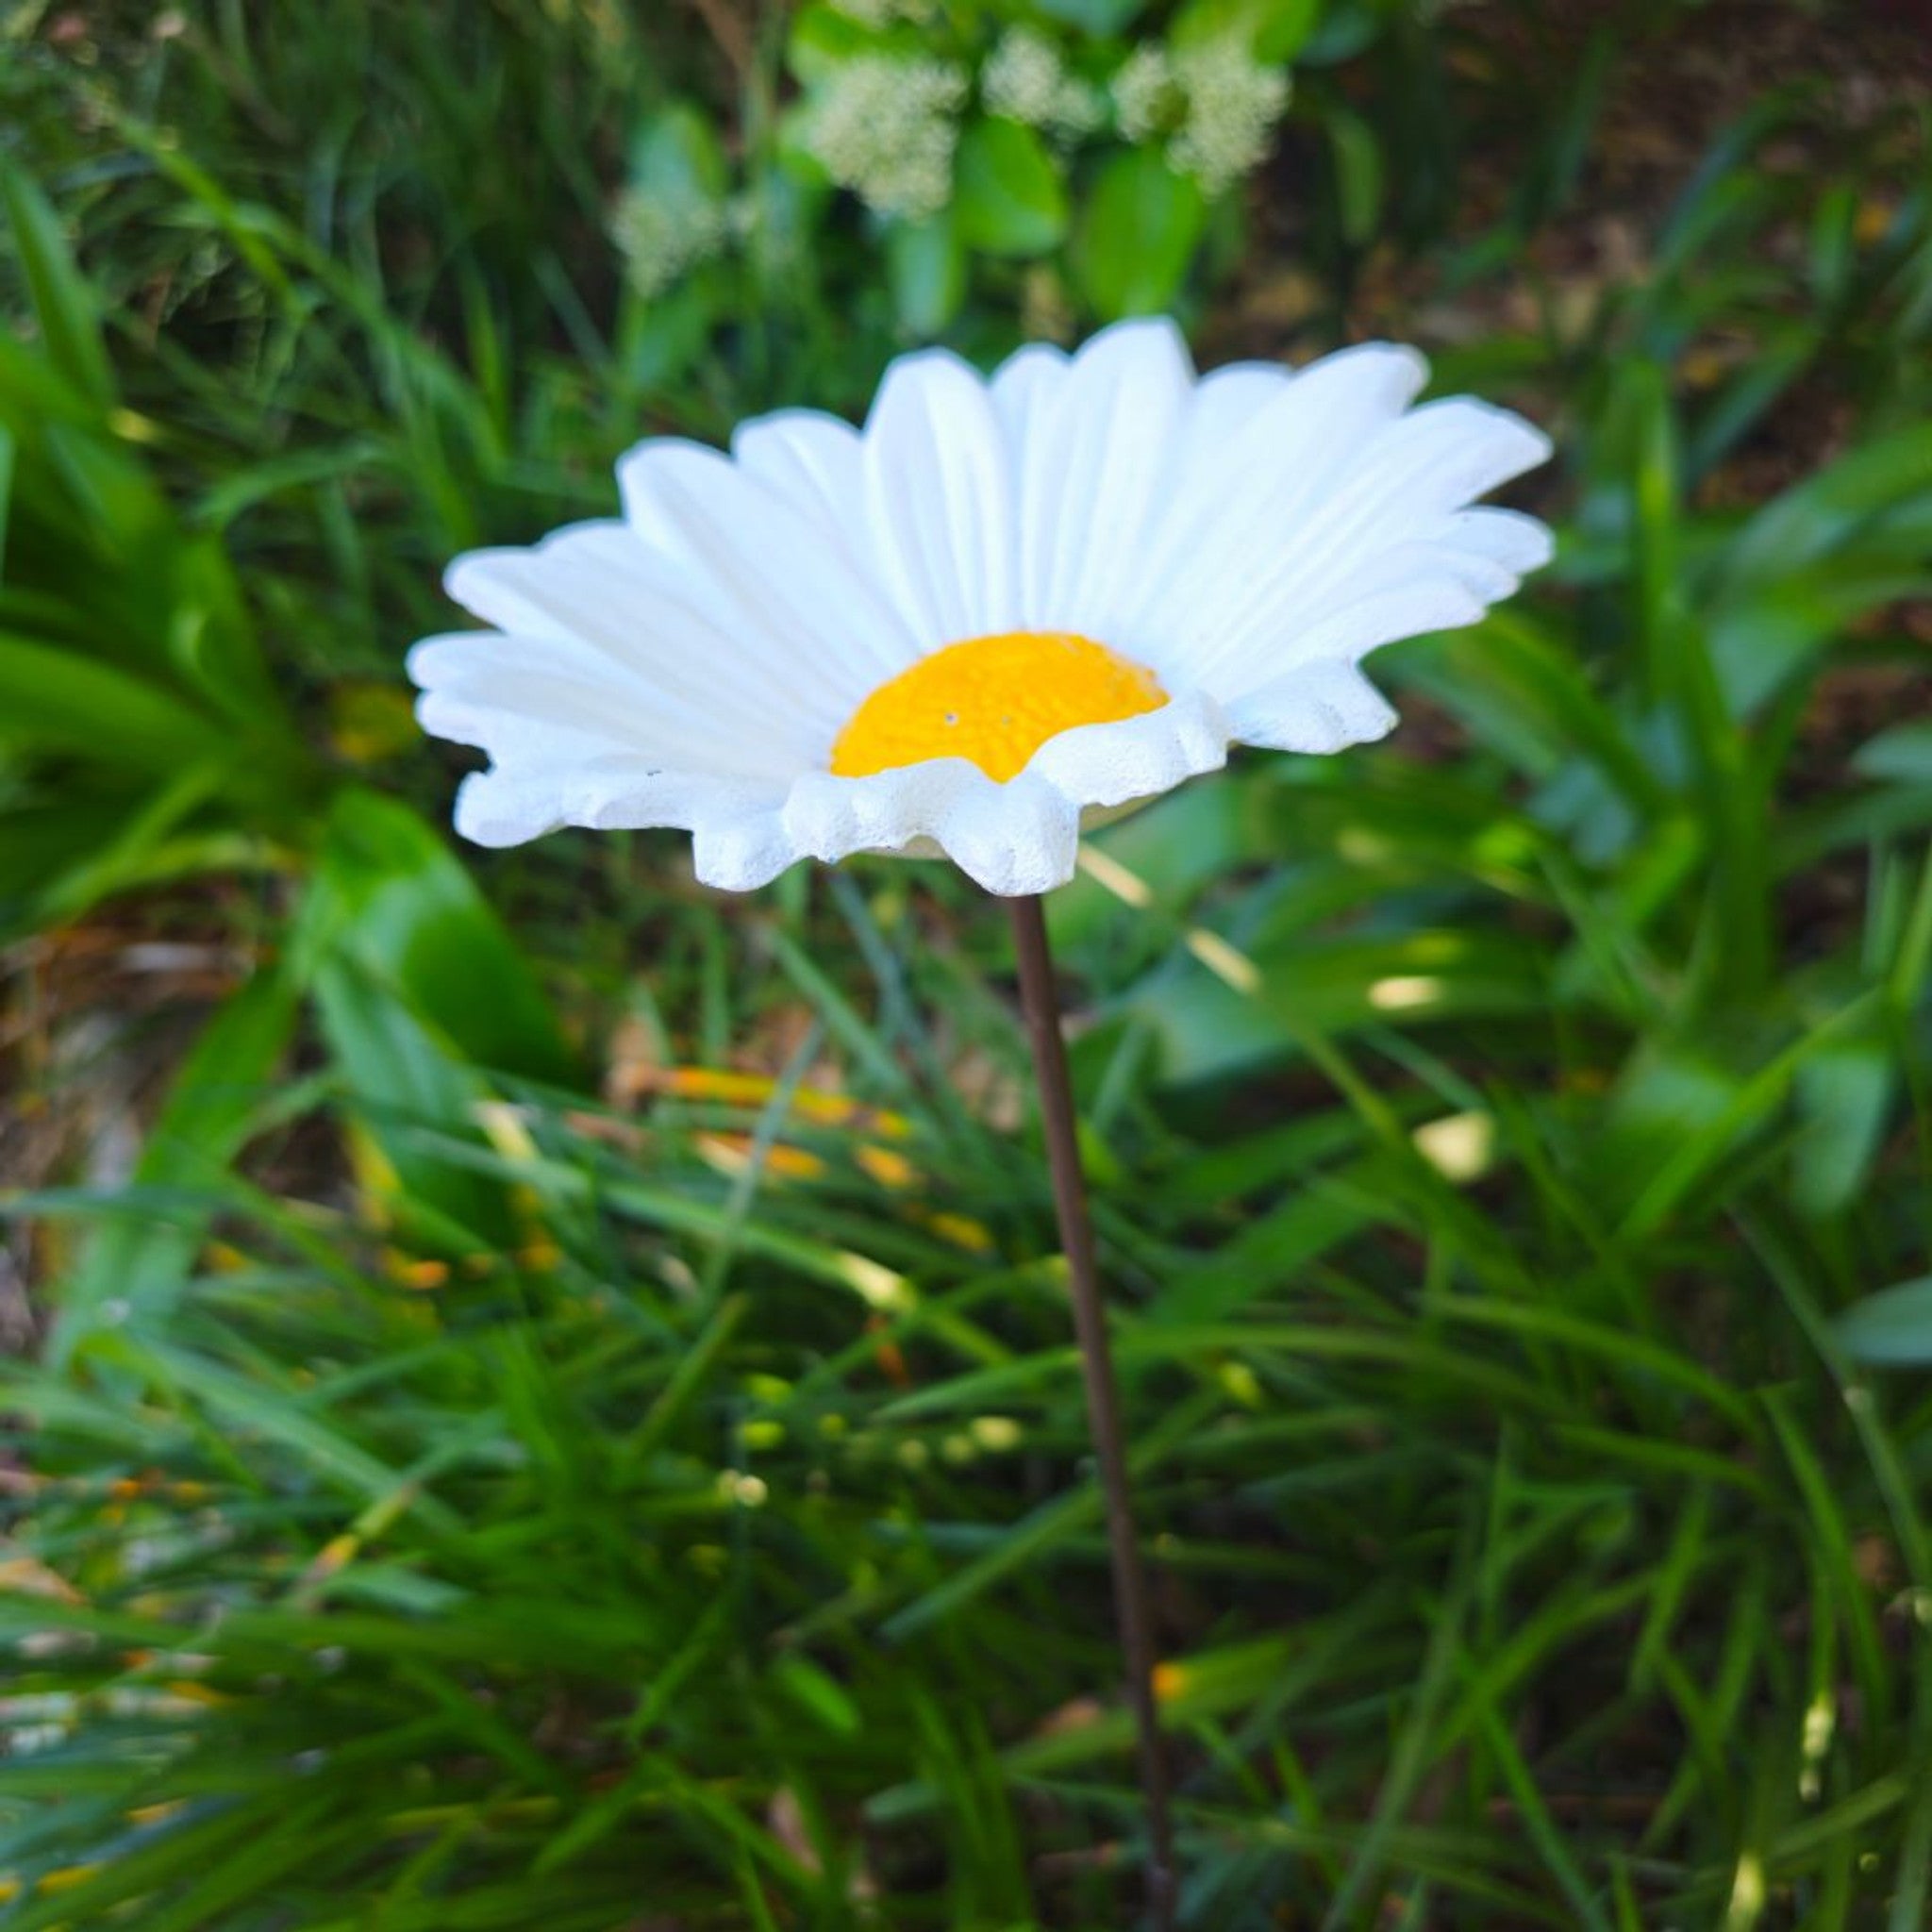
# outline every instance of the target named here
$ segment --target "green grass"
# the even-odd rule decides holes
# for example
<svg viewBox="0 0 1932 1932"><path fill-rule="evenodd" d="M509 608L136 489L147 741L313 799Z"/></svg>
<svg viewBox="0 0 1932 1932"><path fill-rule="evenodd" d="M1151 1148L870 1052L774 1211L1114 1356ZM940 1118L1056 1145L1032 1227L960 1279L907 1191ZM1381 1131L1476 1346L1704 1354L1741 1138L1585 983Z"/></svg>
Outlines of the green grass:
<svg viewBox="0 0 1932 1932"><path fill-rule="evenodd" d="M858 402L901 337L853 211L822 209L806 278L658 311L624 292L602 221L638 124L685 95L761 153L780 26L763 15L742 81L684 9L336 8L263 18L211 5L159 39L140 8L90 13L84 58L36 8L15 13L0 83L19 344L0 342L0 917L19 946L8 1073L20 1124L91 1104L90 1007L36 948L188 926L247 963L163 1072L131 1173L69 1157L0 1199L34 1264L43 1345L3 1370L0 1925L179 1932L1116 1925L1130 1922L1137 1810L1101 1529L1000 918L939 868L863 864L728 903L692 889L675 836L569 837L486 860L438 830L454 769L408 731L396 668L450 552L602 508L608 458L645 426L707 435L774 401ZM1144 906L1083 878L1051 908L1081 1021L1074 1051L1156 1591L1191 1928L1919 1928L1932 1919L1932 1359L1924 1277L1932 1143L1932 747L1920 722L1932 552L1932 169L1909 95L1757 90L1640 190L1618 172L1633 105L1711 31L1699 9L1633 6L1594 49L1543 42L1514 8L1326 28L1245 254L1191 285L1187 316L1208 355L1279 351L1282 272L1300 272L1296 356L1352 329L1416 333L1439 371L1546 421L1562 454L1529 499L1561 527L1558 566L1486 624L1376 660L1410 722L1389 744L1332 759L1250 758L1104 835ZM982 355L1021 327L995 280L955 327ZM1606 272L1585 245L1607 211L1633 227L1645 273Z"/></svg>

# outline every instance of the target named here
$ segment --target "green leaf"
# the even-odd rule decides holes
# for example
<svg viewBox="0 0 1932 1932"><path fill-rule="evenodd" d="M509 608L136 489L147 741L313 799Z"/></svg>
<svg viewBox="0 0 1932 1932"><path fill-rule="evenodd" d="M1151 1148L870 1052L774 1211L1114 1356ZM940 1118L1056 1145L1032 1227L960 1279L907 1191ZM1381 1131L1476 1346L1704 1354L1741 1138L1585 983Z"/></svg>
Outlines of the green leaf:
<svg viewBox="0 0 1932 1932"><path fill-rule="evenodd" d="M1374 236L1379 219L1384 191L1384 175L1381 149L1374 129L1363 118L1345 108L1331 107L1323 115L1331 146L1341 230L1344 240L1357 248L1362 246Z"/></svg>
<svg viewBox="0 0 1932 1932"><path fill-rule="evenodd" d="M1257 23L1252 48L1257 60L1269 64L1286 63L1301 51L1322 20L1324 10L1323 0L1251 0Z"/></svg>
<svg viewBox="0 0 1932 1932"><path fill-rule="evenodd" d="M1595 692L1574 658L1521 611L1493 610L1478 625L1407 650L1402 660L1438 698L1453 707L1474 736L1536 777L1552 777L1579 760L1589 762L1632 807L1653 810L1665 801L1664 788L1611 706Z"/></svg>
<svg viewBox="0 0 1932 1932"><path fill-rule="evenodd" d="M954 212L960 237L969 247L998 256L1024 257L1041 254L1055 246L1067 231L1067 199L1057 164L1038 135L1024 124L1003 117L991 117L972 123L961 138L957 161Z"/></svg>
<svg viewBox="0 0 1932 1932"><path fill-rule="evenodd" d="M1146 8L1149 0L1032 0L1037 12L1082 29L1094 38L1105 38L1119 34Z"/></svg>
<svg viewBox="0 0 1932 1932"><path fill-rule="evenodd" d="M1389 23L1391 11L1376 0L1327 0L1319 20L1298 50L1306 65L1336 66L1360 54L1381 36Z"/></svg>
<svg viewBox="0 0 1932 1932"><path fill-rule="evenodd" d="M886 236L887 275L899 323L915 337L938 337L958 313L966 290L966 258L951 209L922 223L893 222Z"/></svg>
<svg viewBox="0 0 1932 1932"><path fill-rule="evenodd" d="M117 400L112 373L100 329L99 306L73 259L53 208L20 165L0 157L0 200L4 200L39 330L49 359L70 384L107 409Z"/></svg>
<svg viewBox="0 0 1932 1932"><path fill-rule="evenodd" d="M171 774L186 763L207 760L225 762L235 754L233 741L216 724L151 683L73 652L0 632L0 740L29 749L76 753L153 773Z"/></svg>
<svg viewBox="0 0 1932 1932"><path fill-rule="evenodd" d="M774 1682L823 1728L838 1736L851 1737L858 1734L863 1721L860 1710L844 1688L809 1658L799 1654L781 1657L773 1668Z"/></svg>
<svg viewBox="0 0 1932 1932"><path fill-rule="evenodd" d="M831 77L847 59L879 50L880 36L826 0L816 0L796 11L787 38L787 61L793 75L808 88Z"/></svg>
<svg viewBox="0 0 1932 1932"><path fill-rule="evenodd" d="M44 921L47 898L60 895L68 876L96 868L100 849L113 841L132 806L125 791L103 798L87 795L77 788L0 812L0 935L8 940Z"/></svg>
<svg viewBox="0 0 1932 1932"><path fill-rule="evenodd" d="M1881 1029L1838 1041L1800 1068L1794 1093L1805 1129L1793 1152L1793 1197L1798 1208L1810 1214L1835 1213L1848 1208L1861 1195L1880 1149L1899 1076L1892 1042Z"/></svg>
<svg viewBox="0 0 1932 1932"><path fill-rule="evenodd" d="M1176 47L1237 40L1259 61L1270 65L1286 62L1305 44L1322 14L1322 0L1191 0L1176 15L1170 33Z"/></svg>
<svg viewBox="0 0 1932 1932"><path fill-rule="evenodd" d="M1899 563L1923 561L1926 538L1932 531L1932 425L1920 423L1856 447L1779 496L1755 516L1728 553L1724 580L1725 596L1737 596L1751 588L1781 581L1814 565L1856 537L1863 546L1890 535L1896 542L1884 545Z"/></svg>
<svg viewBox="0 0 1932 1932"><path fill-rule="evenodd" d="M503 923L441 839L408 808L372 791L351 787L337 798L331 809L313 888L302 914L295 947L298 957L313 959L333 952L357 960L368 976L391 987L397 995L465 1058L482 1067L569 1086L577 1078L575 1062L563 1042L548 1001Z"/></svg>
<svg viewBox="0 0 1932 1932"><path fill-rule="evenodd" d="M220 821L209 818L194 828L190 824L220 792L225 771L211 763L189 764L144 793L117 793L113 816L106 821L83 812L78 784L55 792L57 814L75 809L81 823L94 825L94 836L83 851L57 835L50 851L66 861L42 874L38 911L43 922L73 918L104 898L137 886L210 869L229 870L241 863L253 867L267 856L262 841L220 829ZM21 815L30 825L44 816L32 812ZM6 882L7 867L0 861L0 882Z"/></svg>
<svg viewBox="0 0 1932 1932"><path fill-rule="evenodd" d="M157 1227L120 1216L107 1222L64 1290L52 1354L62 1360L99 1322L109 1304L118 1304L117 1319L141 1324L167 1312L191 1272L220 1201L219 1186L252 1134L264 1104L275 1093L274 1074L291 1040L297 1009L292 983L284 972L270 969L259 974L209 1020L177 1075L130 1178L138 1186L208 1191L207 1211Z"/></svg>
<svg viewBox="0 0 1932 1932"><path fill-rule="evenodd" d="M323 1029L362 1124L394 1176L391 1205L438 1246L482 1238L508 1243L514 1227L502 1185L426 1142L441 1138L482 1149L476 1109L490 1096L489 1074L502 1072L565 1085L575 1084L576 1071L541 991L504 925L440 839L408 808L372 792L350 788L335 803L291 944L291 966L315 997Z"/></svg>
<svg viewBox="0 0 1932 1932"><path fill-rule="evenodd" d="M369 1135L362 1147L380 1151L380 1163L363 1162L370 1187L390 1212L425 1246L464 1254L514 1245L514 1224L505 1190L424 1143L438 1134L482 1147L477 1110L491 1091L484 1079L355 958L332 954L315 966L308 980L325 1042L347 1091L352 1120Z"/></svg>
<svg viewBox="0 0 1932 1932"><path fill-rule="evenodd" d="M1613 1104L1626 1129L1644 1124L1641 1158L1652 1170L1622 1223L1625 1239L1651 1234L1685 1205L1736 1146L1761 1131L1778 1112L1798 1074L1807 1063L1837 1049L1847 1036L1855 1038L1874 1021L1877 995L1869 993L1843 1005L1782 1051L1755 1065L1748 1074L1679 1045L1667 1048L1655 1043ZM1712 1196L1707 1192L1695 1204L1708 1211Z"/></svg>
<svg viewBox="0 0 1932 1932"><path fill-rule="evenodd" d="M1191 262L1205 223L1205 204L1197 185L1170 168L1152 149L1133 149L1116 155L1103 170L1090 196L1073 252L1073 269L1079 291L1093 309L1105 319L1161 311L1171 307Z"/></svg>
<svg viewBox="0 0 1932 1932"><path fill-rule="evenodd" d="M16 438L4 425L0 425L0 582L6 581L7 540L14 474Z"/></svg>
<svg viewBox="0 0 1932 1932"><path fill-rule="evenodd" d="M1757 592L1729 602L1712 619L1709 652L1730 712L1740 716L1756 708L1841 637L1850 625L1869 610L1926 595L1932 581L1916 563L1908 568L1856 554L1834 557L1766 581Z"/></svg>
<svg viewBox="0 0 1932 1932"><path fill-rule="evenodd" d="M1914 721L1890 726L1865 742L1851 759L1855 769L1868 778L1907 784L1932 783L1932 723Z"/></svg>
<svg viewBox="0 0 1932 1932"><path fill-rule="evenodd" d="M729 190L730 168L711 120L688 103L678 102L651 116L641 130L632 149L630 185L646 194L679 205L715 201Z"/></svg>
<svg viewBox="0 0 1932 1932"><path fill-rule="evenodd" d="M1932 1276L1925 1276L1878 1291L1838 1316L1833 1324L1840 1346L1855 1360L1882 1365L1912 1365L1932 1363Z"/></svg>
<svg viewBox="0 0 1932 1932"><path fill-rule="evenodd" d="M1176 1084L1224 1077L1246 1066L1292 1057L1303 1033L1326 1034L1396 1016L1404 1025L1530 1013L1548 1004L1549 987L1540 953L1493 931L1417 929L1395 938L1290 939L1278 950L1254 951L1260 980L1252 990L1240 990L1191 958L1153 975L1132 993L1127 1008L1145 1023L1160 1049L1161 1077Z"/></svg>
<svg viewBox="0 0 1932 1932"><path fill-rule="evenodd" d="M715 320L715 299L701 277L692 277L645 302L630 299L625 304L617 357L626 380L644 391L669 390L683 378L702 354Z"/></svg>

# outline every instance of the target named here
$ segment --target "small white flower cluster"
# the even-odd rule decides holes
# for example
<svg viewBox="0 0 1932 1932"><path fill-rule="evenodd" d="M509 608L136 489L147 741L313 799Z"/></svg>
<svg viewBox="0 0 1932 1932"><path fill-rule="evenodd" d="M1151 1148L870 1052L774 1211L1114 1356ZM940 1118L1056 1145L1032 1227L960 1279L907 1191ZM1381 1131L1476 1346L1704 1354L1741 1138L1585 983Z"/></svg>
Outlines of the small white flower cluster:
<svg viewBox="0 0 1932 1932"><path fill-rule="evenodd" d="M1170 147L1170 158L1176 169L1193 175L1209 194L1218 192L1256 167L1267 155L1273 133L1288 105L1291 85L1286 70L1259 65L1241 44L1225 40L1207 42L1175 55L1174 70L1188 105L1187 121Z"/></svg>
<svg viewBox="0 0 1932 1932"><path fill-rule="evenodd" d="M1291 83L1286 69L1259 64L1238 40L1219 39L1168 52L1155 42L1141 45L1120 66L1111 87L1120 132L1131 142L1143 143L1172 129L1165 155L1175 170L1193 176L1208 195L1218 194L1257 165L1266 156L1274 131L1288 105Z"/></svg>
<svg viewBox="0 0 1932 1932"><path fill-rule="evenodd" d="M664 292L698 265L717 255L724 244L732 227L728 209L719 203L686 197L669 197L632 188L621 196L611 217L611 234L625 258L626 281L639 296L649 299Z"/></svg>
<svg viewBox="0 0 1932 1932"><path fill-rule="evenodd" d="M967 78L958 69L941 60L864 55L844 62L824 87L805 123L806 143L836 183L856 192L877 212L918 221L941 211L950 198L958 111L967 97Z"/></svg>
<svg viewBox="0 0 1932 1932"><path fill-rule="evenodd" d="M1121 134L1131 143L1142 144L1159 133L1179 107L1178 92L1168 55L1158 42L1145 42L1136 48L1116 71L1110 86Z"/></svg>
<svg viewBox="0 0 1932 1932"><path fill-rule="evenodd" d="M1097 88L1067 71L1058 47L1048 37L1023 25L1003 33L980 72L982 98L989 111L1030 125L1055 138L1072 142L1095 130L1105 117L1105 99Z"/></svg>

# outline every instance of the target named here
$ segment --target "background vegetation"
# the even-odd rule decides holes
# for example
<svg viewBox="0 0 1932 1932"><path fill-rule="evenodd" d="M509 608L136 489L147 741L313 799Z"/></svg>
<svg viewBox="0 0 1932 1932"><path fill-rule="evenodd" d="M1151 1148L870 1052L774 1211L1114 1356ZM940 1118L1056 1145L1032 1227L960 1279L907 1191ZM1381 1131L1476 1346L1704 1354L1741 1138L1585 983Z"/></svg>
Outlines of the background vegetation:
<svg viewBox="0 0 1932 1932"><path fill-rule="evenodd" d="M1905 8L1234 0L633 7L594 0L153 8L15 2L0 14L0 906L6 939L0 1636L0 1925L175 1931L1116 1926L1129 1919L1136 1812L1091 1476L997 917L941 868L862 864L727 903L692 887L680 838L571 835L485 859L441 830L458 759L416 736L397 668L453 552L606 508L610 458L647 430L709 435L774 403L858 408L890 354L936 334L974 354L1172 303L1209 361L1391 333L1551 426L1563 454L1524 499L1561 526L1557 568L1483 625L1378 658L1407 722L1387 745L1327 760L1256 757L1113 829L1052 915L1077 992L1076 1066L1119 1325L1178 1758L1190 1927L1921 1927L1932 1914L1932 1289L1925 1252L1932 1136L1932 206L1926 51ZM881 62L925 63L910 184L852 141Z"/></svg>

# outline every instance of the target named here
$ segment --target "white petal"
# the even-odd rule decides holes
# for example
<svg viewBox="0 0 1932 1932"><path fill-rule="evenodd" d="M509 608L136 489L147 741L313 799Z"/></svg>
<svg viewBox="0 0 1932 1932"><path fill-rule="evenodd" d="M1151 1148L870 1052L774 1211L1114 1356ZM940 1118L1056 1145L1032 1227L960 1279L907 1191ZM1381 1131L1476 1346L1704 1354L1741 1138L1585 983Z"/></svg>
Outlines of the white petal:
<svg viewBox="0 0 1932 1932"><path fill-rule="evenodd" d="M1463 397L1425 405L1381 430L1271 568L1260 573L1252 596L1266 584L1292 579L1296 595L1310 596L1349 570L1359 556L1401 540L1428 537L1446 517L1504 482L1547 459L1551 447L1547 438L1518 416Z"/></svg>
<svg viewBox="0 0 1932 1932"><path fill-rule="evenodd" d="M1509 413L1457 399L1424 407L1382 428L1295 530L1205 600L1209 613L1198 631L1193 674L1218 691L1244 690L1286 664L1328 654L1307 639L1328 611L1428 574L1439 574L1492 600L1513 591L1515 572L1493 553L1497 525L1478 525L1473 543L1458 537L1454 520L1471 498L1544 459L1550 448L1543 435ZM1507 540L1518 555L1528 550L1519 528ZM1431 547L1426 560L1411 553L1418 544Z"/></svg>
<svg viewBox="0 0 1932 1932"><path fill-rule="evenodd" d="M1360 599L1368 586L1383 590L1427 578L1445 578L1463 587L1484 607L1511 595L1520 585L1520 575L1480 551L1449 541L1406 540L1390 543L1356 568L1332 578L1320 590L1298 601L1298 632L1308 631L1336 609Z"/></svg>
<svg viewBox="0 0 1932 1932"><path fill-rule="evenodd" d="M635 758L612 756L544 765L525 761L467 776L458 791L456 818L458 831L474 841L491 846L513 844L566 825L608 830L661 827L691 828L751 800L770 801L778 795L773 788L711 775L658 772Z"/></svg>
<svg viewBox="0 0 1932 1932"><path fill-rule="evenodd" d="M746 474L768 485L800 508L815 512L823 528L837 535L841 542L863 498L862 447L858 432L842 419L819 410L789 409L771 413L741 425L732 438L732 456Z"/></svg>
<svg viewBox="0 0 1932 1932"><path fill-rule="evenodd" d="M558 828L565 823L559 803L561 775L558 767L497 768L466 775L458 787L454 807L454 825L460 836L480 845L498 849L523 843Z"/></svg>
<svg viewBox="0 0 1932 1932"><path fill-rule="evenodd" d="M1279 364L1245 360L1218 367L1199 379L1189 407L1180 447L1178 482L1194 469L1210 475L1224 458L1230 441L1239 437L1282 396L1295 377Z"/></svg>
<svg viewBox="0 0 1932 1932"><path fill-rule="evenodd" d="M961 800L953 814L934 830L935 842L990 894L1011 896L1044 892L1071 880L1075 867L1080 822L1078 810L1053 787L1024 772L1014 779Z"/></svg>
<svg viewBox="0 0 1932 1932"><path fill-rule="evenodd" d="M1029 343L1007 358L991 378L989 390L1005 435L1016 479L1019 473L1019 458L1046 411L1051 408L1065 381L1071 360L1062 350L1046 343Z"/></svg>
<svg viewBox="0 0 1932 1932"><path fill-rule="evenodd" d="M1109 641L1118 637L1124 613L1122 592L1144 551L1150 514L1168 485L1176 429L1191 388L1191 369L1178 333L1170 322L1118 323L1093 338L1074 358L1050 396L1026 413L1024 443L1016 450L1022 620L1026 628L1070 631Z"/></svg>
<svg viewBox="0 0 1932 1932"><path fill-rule="evenodd" d="M614 520L567 526L535 546L467 552L444 575L448 595L477 616L521 637L591 647L605 658L614 677L612 707L655 708L680 731L700 730L712 740L736 741L742 756L792 763L835 731L850 710L850 688L864 691L865 675L833 683L801 663L788 666L789 676L741 675L733 716L721 716L716 701L720 671L741 658L749 674L755 657L742 629L720 628L691 601L702 587L684 584L621 523Z"/></svg>
<svg viewBox="0 0 1932 1932"><path fill-rule="evenodd" d="M783 789L702 774L654 773L630 760L575 761L561 767L521 767L470 774L458 791L456 828L471 841L489 846L513 845L570 824L599 830L673 828L693 832L696 871L703 883L741 891L763 885L802 856L785 836L782 824Z"/></svg>
<svg viewBox="0 0 1932 1932"><path fill-rule="evenodd" d="M785 824L801 853L831 861L860 852L902 852L930 841L991 892L1008 895L1045 891L1072 877L1078 835L1079 808L1047 782L1028 773L998 784L966 759L946 758L852 779L813 773L798 779L785 807Z"/></svg>
<svg viewBox="0 0 1932 1932"><path fill-rule="evenodd" d="M925 650L1018 628L1012 494L1004 438L985 384L961 359L942 350L900 358L888 373L864 431L865 502L878 567L909 629Z"/></svg>
<svg viewBox="0 0 1932 1932"><path fill-rule="evenodd" d="M754 715L736 722L720 710L712 692L682 694L577 640L467 631L424 640L408 655L408 672L421 690L416 711L425 732L487 750L495 758L558 756L566 741L583 756L617 748L636 752L667 766L701 763L721 772L770 777L794 769L808 749L787 740L781 725L759 726Z"/></svg>
<svg viewBox="0 0 1932 1932"><path fill-rule="evenodd" d="M1547 565L1555 552L1551 530L1536 518L1516 511L1491 507L1460 510L1450 518L1442 540L1459 549L1489 558L1520 576Z"/></svg>
<svg viewBox="0 0 1932 1932"><path fill-rule="evenodd" d="M1078 807L1106 808L1158 794L1192 776L1224 766L1231 731L1221 705L1202 691L1186 691L1158 709L1125 719L1074 728L1050 739L1028 762L1027 774L1043 778Z"/></svg>
<svg viewBox="0 0 1932 1932"><path fill-rule="evenodd" d="M1229 725L1241 742L1260 747L1305 753L1328 754L1384 736L1397 723L1397 715L1353 663L1341 658L1304 663L1228 707Z"/></svg>
<svg viewBox="0 0 1932 1932"><path fill-rule="evenodd" d="M1151 796L1224 762L1229 730L1218 704L1199 693L1188 693L1153 713L1073 729L1049 741L1017 777L999 784L964 758L934 759L854 779L819 772L800 775L783 808L783 825L798 855L833 862L857 853L919 853L937 848L990 891L1005 895L1048 891L1072 877L1082 814Z"/></svg>
<svg viewBox="0 0 1932 1932"><path fill-rule="evenodd" d="M1438 630L1457 628L1479 620L1486 607L1482 599L1453 576L1435 576L1391 585L1380 585L1333 610L1313 625L1296 627L1285 635L1273 652L1257 652L1257 661L1271 659L1275 669L1250 677L1237 695L1226 700L1231 719L1242 718L1241 701L1250 693L1266 690L1278 678L1292 676L1300 669L1334 658L1352 661L1387 643ZM1238 736L1247 739L1245 726L1236 722Z"/></svg>
<svg viewBox="0 0 1932 1932"><path fill-rule="evenodd" d="M632 633L630 584L638 560L637 547L621 521L606 519L565 525L533 546L486 549L460 554L444 571L443 587L448 597L489 624L527 635L577 639L595 643L621 658Z"/></svg>
<svg viewBox="0 0 1932 1932"><path fill-rule="evenodd" d="M747 891L761 888L805 856L787 835L777 805L748 802L735 805L700 820L693 830L693 866L699 882L722 891Z"/></svg>
<svg viewBox="0 0 1932 1932"><path fill-rule="evenodd" d="M434 637L414 646L408 659L408 672L421 689L417 713L426 732L504 756L525 750L543 757L552 745L568 745L585 756L617 750L648 751L655 741L647 693L594 647L575 640L471 632ZM667 732L655 741L672 741Z"/></svg>
<svg viewBox="0 0 1932 1932"><path fill-rule="evenodd" d="M929 759L860 777L841 777L824 771L803 774L793 783L785 806L786 825L801 851L827 861L862 852L898 852L916 840L934 837L938 825L960 810L970 809L973 794L993 789L993 781L966 758Z"/></svg>
<svg viewBox="0 0 1932 1932"><path fill-rule="evenodd" d="M713 626L738 639L741 652L767 675L828 696L837 716L832 734L880 678L897 674L918 656L917 644L891 604L849 556L824 543L815 518L765 483L743 473L722 453L671 438L643 442L619 461L619 480L628 521L645 542L690 590Z"/></svg>
<svg viewBox="0 0 1932 1932"><path fill-rule="evenodd" d="M1373 342L1326 356L1274 387L1240 379L1220 390L1213 375L1202 384L1183 441L1183 458L1155 532L1132 578L1129 625L1121 647L1142 656L1179 641L1209 641L1225 624L1224 611L1257 570L1298 551L1299 535L1326 493L1403 409L1426 378L1427 365L1412 349ZM1245 399L1256 406L1244 425L1231 423L1233 406Z"/></svg>

